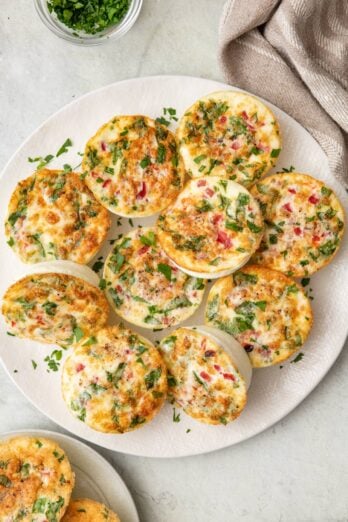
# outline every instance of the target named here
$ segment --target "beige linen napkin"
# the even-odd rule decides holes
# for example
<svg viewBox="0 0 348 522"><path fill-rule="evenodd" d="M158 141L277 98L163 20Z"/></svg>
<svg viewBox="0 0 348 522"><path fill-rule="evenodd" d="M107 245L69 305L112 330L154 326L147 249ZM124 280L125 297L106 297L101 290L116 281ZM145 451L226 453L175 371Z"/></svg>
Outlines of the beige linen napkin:
<svg viewBox="0 0 348 522"><path fill-rule="evenodd" d="M347 169L348 149L348 0L228 0L225 5L220 27L219 50L221 65L226 79L230 83L267 99L291 115L307 129L319 143L327 154L332 172L342 184L348 187L348 174Z"/></svg>

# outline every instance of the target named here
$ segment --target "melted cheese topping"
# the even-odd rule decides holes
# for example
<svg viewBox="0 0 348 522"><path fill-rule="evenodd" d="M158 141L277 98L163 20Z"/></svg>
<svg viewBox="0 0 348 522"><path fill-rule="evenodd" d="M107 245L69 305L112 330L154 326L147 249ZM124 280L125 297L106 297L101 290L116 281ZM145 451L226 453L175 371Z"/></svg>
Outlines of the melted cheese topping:
<svg viewBox="0 0 348 522"><path fill-rule="evenodd" d="M6 292L3 299L2 312L9 327L10 332L19 337L23 337L46 343L51 343L66 346L73 344L82 337L91 335L95 331L104 326L107 320L109 309L107 301L103 293L97 288L77 277L56 273L31 274L13 284Z"/></svg>
<svg viewBox="0 0 348 522"><path fill-rule="evenodd" d="M281 148L281 143L279 127L272 112L260 100L242 92L226 91L220 91L209 95L195 102L185 113L179 123L177 134L179 142L179 150L184 162L185 168L192 177L198 177L205 175L223 176L236 181L244 186L249 187L257 180L267 173L269 169L275 165Z"/></svg>
<svg viewBox="0 0 348 522"><path fill-rule="evenodd" d="M46 521L57 522L61 519L69 502L75 479L68 458L62 449L53 441L39 437L35 438L23 436L19 436L0 443L0 520L7 522L42 522Z"/></svg>
<svg viewBox="0 0 348 522"><path fill-rule="evenodd" d="M270 176L252 188L252 194L259 202L264 216L266 227L265 234L259 250L253 258L255 262L280 271L296 277L312 274L329 263L338 250L344 231L344 213L339 201L332 190L319 181L305 174L293 173L283 173Z"/></svg>
<svg viewBox="0 0 348 522"><path fill-rule="evenodd" d="M144 328L165 327L176 325L189 317L196 311L202 300L205 288L205 281L191 277L177 268L163 251L158 243L154 228L137 228L118 240L105 262L103 277L106 281L107 295L117 314L128 321Z"/></svg>
<svg viewBox="0 0 348 522"><path fill-rule="evenodd" d="M206 177L189 181L175 202L162 213L157 222L157 232L159 241L166 254L185 271L191 271L204 277L218 277L223 274L230 273L248 261L251 255L258 247L261 240L263 229L263 221L258 204L244 187L232 181L214 177Z"/></svg>
<svg viewBox="0 0 348 522"><path fill-rule="evenodd" d="M110 225L110 219L107 211L96 200L78 174L55 170L42 169L23 181L19 182L11 197L5 227L8 243L22 260L27 263L34 263L59 259L68 259L83 264L88 263L97 252L106 236Z"/></svg>
<svg viewBox="0 0 348 522"><path fill-rule="evenodd" d="M247 391L245 382L231 358L213 338L196 330L187 328L180 328L161 341L160 349L163 354L168 370L169 397L189 415L202 422L210 424L226 424L237 418L245 406L247 398Z"/></svg>
<svg viewBox="0 0 348 522"><path fill-rule="evenodd" d="M85 180L97 199L112 212L121 216L134 217L149 216L163 209L175 198L182 188L184 177L184 171L178 157L175 138L171 132L162 125L147 117L136 115L115 117L99 129L94 137L89 140L86 146L82 166L87 175Z"/></svg>
<svg viewBox="0 0 348 522"><path fill-rule="evenodd" d="M62 390L65 401L72 414L92 428L99 431L111 433L121 433L133 430L150 421L158 412L165 401L167 388L166 369L163 361L158 352L148 340L124 328L114 326L98 330L88 341L82 341L66 361L64 366L62 378Z"/></svg>
<svg viewBox="0 0 348 522"><path fill-rule="evenodd" d="M61 522L120 522L119 517L103 504L90 499L77 499L71 501L65 514Z"/></svg>
<svg viewBox="0 0 348 522"><path fill-rule="evenodd" d="M283 274L257 265L250 265L237 272L232 276L221 279L214 284L209 293L206 311L206 322L234 336L244 347L248 354L253 367L263 367L277 364L287 359L302 346L308 335L312 325L312 313L309 300L299 285Z"/></svg>

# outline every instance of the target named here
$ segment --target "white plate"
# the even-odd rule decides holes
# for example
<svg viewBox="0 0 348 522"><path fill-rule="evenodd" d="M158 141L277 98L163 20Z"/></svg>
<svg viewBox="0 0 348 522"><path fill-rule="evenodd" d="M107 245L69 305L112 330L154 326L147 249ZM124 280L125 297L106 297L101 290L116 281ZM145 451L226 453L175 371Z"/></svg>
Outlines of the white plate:
<svg viewBox="0 0 348 522"><path fill-rule="evenodd" d="M43 358L52 351L52 347L7 336L4 321L0 324L0 352L4 366L15 383L35 406L57 423L79 436L107 448L130 454L153 457L176 457L207 452L228 446L249 438L274 424L296 407L315 387L331 367L341 350L347 334L346 298L348 278L348 246L345 240L333 263L314 276L311 283L314 290L314 325L311 335L303 349L305 357L297 364L285 363L282 368L276 367L254 371L247 407L239 419L227 426L210 426L201 424L181 413L181 422L172 423L172 406L167 405L154 421L132 433L117 435L98 433L73 417L68 411L61 396L59 373L47 373ZM199 97L213 91L231 88L227 85L204 79L185 77L148 77L120 82L88 94L64 108L46 121L22 146L11 159L2 175L0 201L0 264L1 268L0 295L22 273L23 265L7 245L3 236L3 222L9 198L17 182L32 173L33 166L26 161L28 156L45 155L56 151L67 137L72 137L74 148L51 165L59 168L64 163L79 164L78 151L82 151L85 143L100 125L118 113L142 113L155 117L160 115L163 107L175 107L179 115ZM299 124L279 109L271 105L279 121L283 137L283 149L278 162L279 169L293 165L300 171L306 172L324 181L336 191L347 211L348 201L343 189L330 173L326 156L317 143ZM115 217L113 230L109 238L129 229L127 220L123 219L124 226L117 227ZM202 307L191 319L183 324L198 324L202 322ZM147 218L133 223L153 223L153 218ZM107 241L102 251L103 256L111 249ZM142 331L144 336L155 338L151 331ZM31 358L38 363L37 370L32 369ZM155 334L158 339L164 332Z"/></svg>
<svg viewBox="0 0 348 522"><path fill-rule="evenodd" d="M4 440L18 435L22 436L43 437L51 439L57 442L67 455L70 463L75 473L75 486L72 493L72 498L89 498L103 503L112 510L119 515L122 522L139 522L139 518L137 512L134 502L124 482L115 470L102 456L85 444L71 437L60 433L44 430L20 430L20 431L1 433L0 440Z"/></svg>

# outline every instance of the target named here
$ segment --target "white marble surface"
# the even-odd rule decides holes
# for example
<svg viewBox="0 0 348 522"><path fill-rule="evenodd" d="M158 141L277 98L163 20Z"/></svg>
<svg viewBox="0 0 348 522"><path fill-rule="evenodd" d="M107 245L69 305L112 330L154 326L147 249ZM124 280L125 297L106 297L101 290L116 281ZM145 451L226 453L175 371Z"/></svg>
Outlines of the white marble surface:
<svg viewBox="0 0 348 522"><path fill-rule="evenodd" d="M348 436L348 381L346 374L348 367L347 349L342 354L326 378L308 398L288 417L262 434L237 446L203 456L174 460L136 458L100 450L116 467L132 491L142 522L225 522L241 520L247 522L348 522L348 454L346 447ZM1 167L31 131L56 110L73 99L93 89L121 79L151 74L184 74L223 80L216 58L217 44L217 27L223 0L144 0L144 8L135 26L121 41L97 48L74 47L56 38L42 25L36 14L31 0L2 0L0 12L0 108L0 163ZM63 431L34 409L10 381L0 367L0 431L28 428L43 428Z"/></svg>

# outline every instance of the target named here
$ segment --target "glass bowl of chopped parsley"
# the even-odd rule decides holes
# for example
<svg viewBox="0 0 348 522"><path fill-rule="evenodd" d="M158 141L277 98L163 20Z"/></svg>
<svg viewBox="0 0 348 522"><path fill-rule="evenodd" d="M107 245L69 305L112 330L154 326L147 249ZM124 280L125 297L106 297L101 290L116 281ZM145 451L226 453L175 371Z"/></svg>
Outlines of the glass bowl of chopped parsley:
<svg viewBox="0 0 348 522"><path fill-rule="evenodd" d="M45 24L53 33L62 38L73 43L81 45L97 45L123 36L134 24L140 12L142 6L143 0L34 0L37 11L41 19Z"/></svg>

